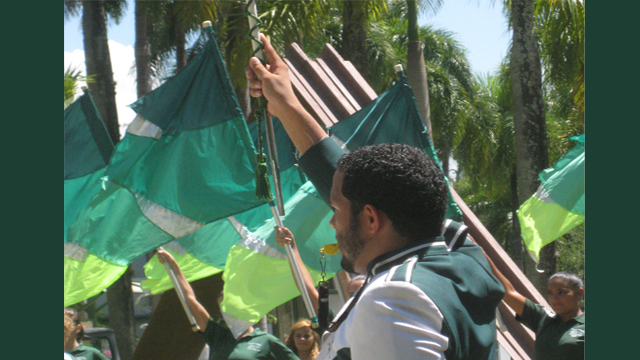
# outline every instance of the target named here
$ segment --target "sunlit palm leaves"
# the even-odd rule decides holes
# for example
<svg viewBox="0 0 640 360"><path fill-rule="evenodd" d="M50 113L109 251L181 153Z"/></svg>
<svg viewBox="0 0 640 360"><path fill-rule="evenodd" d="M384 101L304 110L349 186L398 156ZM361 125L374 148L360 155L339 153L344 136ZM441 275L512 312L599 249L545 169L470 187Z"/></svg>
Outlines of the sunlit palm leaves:
<svg viewBox="0 0 640 360"><path fill-rule="evenodd" d="M81 82L91 82L93 79L83 76L80 69L75 67L69 66L64 74L64 109L69 105L75 101L75 98L78 91L78 84Z"/></svg>
<svg viewBox="0 0 640 360"><path fill-rule="evenodd" d="M545 82L550 89L551 111L557 116L559 121L567 121L565 125L558 128L568 136L574 136L584 132L584 87L585 79L584 75L585 65L585 15L584 0L550 0L539 2L536 11L536 30L540 40L541 58L545 72ZM566 152L571 145L565 143L562 153Z"/></svg>

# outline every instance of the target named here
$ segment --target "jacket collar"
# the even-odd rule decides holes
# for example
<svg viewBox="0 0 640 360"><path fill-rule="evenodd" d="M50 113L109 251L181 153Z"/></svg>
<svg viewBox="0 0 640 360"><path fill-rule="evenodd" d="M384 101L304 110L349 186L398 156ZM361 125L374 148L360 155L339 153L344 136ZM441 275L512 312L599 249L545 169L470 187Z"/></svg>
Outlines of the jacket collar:
<svg viewBox="0 0 640 360"><path fill-rule="evenodd" d="M430 248L441 247L446 250L446 244L443 237L439 236L417 244L413 244L403 248L381 255L370 262L367 267L367 272L372 276L389 269L396 264L401 263L408 258L417 252L422 251L424 252Z"/></svg>

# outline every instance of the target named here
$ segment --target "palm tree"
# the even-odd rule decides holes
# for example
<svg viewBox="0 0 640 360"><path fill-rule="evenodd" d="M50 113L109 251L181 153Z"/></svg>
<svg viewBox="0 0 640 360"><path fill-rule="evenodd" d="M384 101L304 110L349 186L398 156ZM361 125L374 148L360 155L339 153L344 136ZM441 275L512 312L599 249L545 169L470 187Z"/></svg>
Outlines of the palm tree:
<svg viewBox="0 0 640 360"><path fill-rule="evenodd" d="M421 41L429 51L424 54L425 65L427 72L430 112L433 129L432 139L443 167L444 174L449 174L449 160L453 149L459 143L466 122L472 112L473 99L475 91L473 77L465 49L455 38L454 33L441 29L435 30L428 26L423 26L421 30Z"/></svg>
<svg viewBox="0 0 640 360"><path fill-rule="evenodd" d="M119 142L120 136L115 97L115 86L108 44L107 29L107 17L117 22L126 8L127 3L123 0L114 1L96 0L79 1L75 0L65 0L64 13L65 19L82 14L82 24L86 67L86 71L89 76L95 76L95 81L88 84L98 110L115 145ZM135 347L135 328L134 319L133 296L131 289L131 269L130 269L107 289L107 301L110 311L110 326L114 329L122 358L129 359Z"/></svg>
<svg viewBox="0 0 640 360"><path fill-rule="evenodd" d="M522 269L522 249L518 219L515 215L519 205L517 193L511 90L508 66L505 62L497 75L476 76L474 95L470 115L465 123L461 141L454 151L454 156L458 163L458 175L463 179L455 184L456 189L470 207L479 217L486 227L510 254L517 265Z"/></svg>
<svg viewBox="0 0 640 360"><path fill-rule="evenodd" d="M210 0L196 1L162 0L147 4L147 15L150 26L147 30L151 55L151 67L156 69L156 76L161 76L162 64L172 58L175 73L181 70L188 62L188 48L187 44L190 36L199 31L204 20L215 20L215 15L220 1Z"/></svg>
<svg viewBox="0 0 640 360"><path fill-rule="evenodd" d="M151 22L149 16L152 9L150 5L155 3L145 1L135 0L135 44L134 48L136 73L137 95L139 98L152 90L151 52L148 34L151 26Z"/></svg>
<svg viewBox="0 0 640 360"><path fill-rule="evenodd" d="M418 14L419 6L417 0L407 0L408 38L407 63L407 76L408 82L412 89L416 100L419 112L431 138L433 140L429 100L429 94L427 80L427 75L424 60L422 44L419 37ZM440 6L443 0L425 0L420 3L420 8L435 12Z"/></svg>
<svg viewBox="0 0 640 360"><path fill-rule="evenodd" d="M572 145L568 142L559 140L584 133L584 74L585 16L584 1L566 0L538 1L535 13L536 17L536 32L540 40L540 52L544 74L545 87L548 91L549 102L551 105L550 112L559 119L563 119L568 122L567 126L557 127L558 136L549 137L550 159L554 160L566 152Z"/></svg>
<svg viewBox="0 0 640 360"><path fill-rule="evenodd" d="M367 52L365 46L370 19L369 15L370 1L344 1L342 4L343 11L342 20L343 21L341 46L339 51L344 58L350 60L358 71L362 74L365 79L369 79L368 68L368 64L366 56Z"/></svg>
<svg viewBox="0 0 640 360"><path fill-rule="evenodd" d="M510 21L513 31L512 45L510 55L511 84L513 99L514 133L515 137L516 163L519 204L524 203L537 189L540 183L537 175L549 165L544 101L542 87L542 73L537 40L534 29L534 0L512 0ZM543 249L539 264L545 271L555 272L555 247L553 243ZM539 291L546 289L546 273L543 277L533 268L534 264L526 257L525 264L525 271Z"/></svg>
<svg viewBox="0 0 640 360"><path fill-rule="evenodd" d="M115 86L108 45L107 30L107 15L117 22L126 7L126 1L106 1L102 0L93 1L65 0L65 19L82 13L82 26L84 37L84 45L87 74L95 76L95 82L88 85L94 96L94 100L114 143L118 142L120 137L118 120L115 99Z"/></svg>

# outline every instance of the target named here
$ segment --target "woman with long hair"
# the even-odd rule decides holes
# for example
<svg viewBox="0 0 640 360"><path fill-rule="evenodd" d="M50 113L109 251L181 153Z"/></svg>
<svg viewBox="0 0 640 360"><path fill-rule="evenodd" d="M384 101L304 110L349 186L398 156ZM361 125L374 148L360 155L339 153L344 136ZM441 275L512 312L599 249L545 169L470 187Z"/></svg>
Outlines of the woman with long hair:
<svg viewBox="0 0 640 360"><path fill-rule="evenodd" d="M311 329L311 324L310 320L305 319L297 322L292 326L290 333L285 341L285 345L291 349L301 360L315 360L319 353L319 335Z"/></svg>

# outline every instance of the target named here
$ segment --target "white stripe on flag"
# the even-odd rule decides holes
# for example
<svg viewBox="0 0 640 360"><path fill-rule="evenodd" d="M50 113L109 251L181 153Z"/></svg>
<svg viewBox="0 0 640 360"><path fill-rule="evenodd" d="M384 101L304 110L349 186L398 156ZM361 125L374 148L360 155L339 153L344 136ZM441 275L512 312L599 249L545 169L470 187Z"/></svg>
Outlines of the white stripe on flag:
<svg viewBox="0 0 640 360"><path fill-rule="evenodd" d="M187 250L183 247L175 240L163 245L164 249L170 250L170 251L179 255L183 255L187 254Z"/></svg>
<svg viewBox="0 0 640 360"><path fill-rule="evenodd" d="M87 257L88 253L88 249L78 244L74 243L64 243L64 256L80 261L85 261Z"/></svg>
<svg viewBox="0 0 640 360"><path fill-rule="evenodd" d="M281 259L288 259L286 255L277 250L272 246L268 244L262 240L250 234L236 244L246 248L252 251L272 258Z"/></svg>
<svg viewBox="0 0 640 360"><path fill-rule="evenodd" d="M536 192L535 196L539 199L545 202L554 204L556 203L548 194L545 189L543 185L540 185L537 191Z"/></svg>
<svg viewBox="0 0 640 360"><path fill-rule="evenodd" d="M157 139L161 137L162 133L162 129L145 119L138 114L128 127L126 132L131 134L140 136L145 137L149 137Z"/></svg>
<svg viewBox="0 0 640 360"><path fill-rule="evenodd" d="M138 206L144 215L157 226L177 239L187 235L199 229L205 225L203 224L178 214L156 204L137 193L133 192L135 196Z"/></svg>

